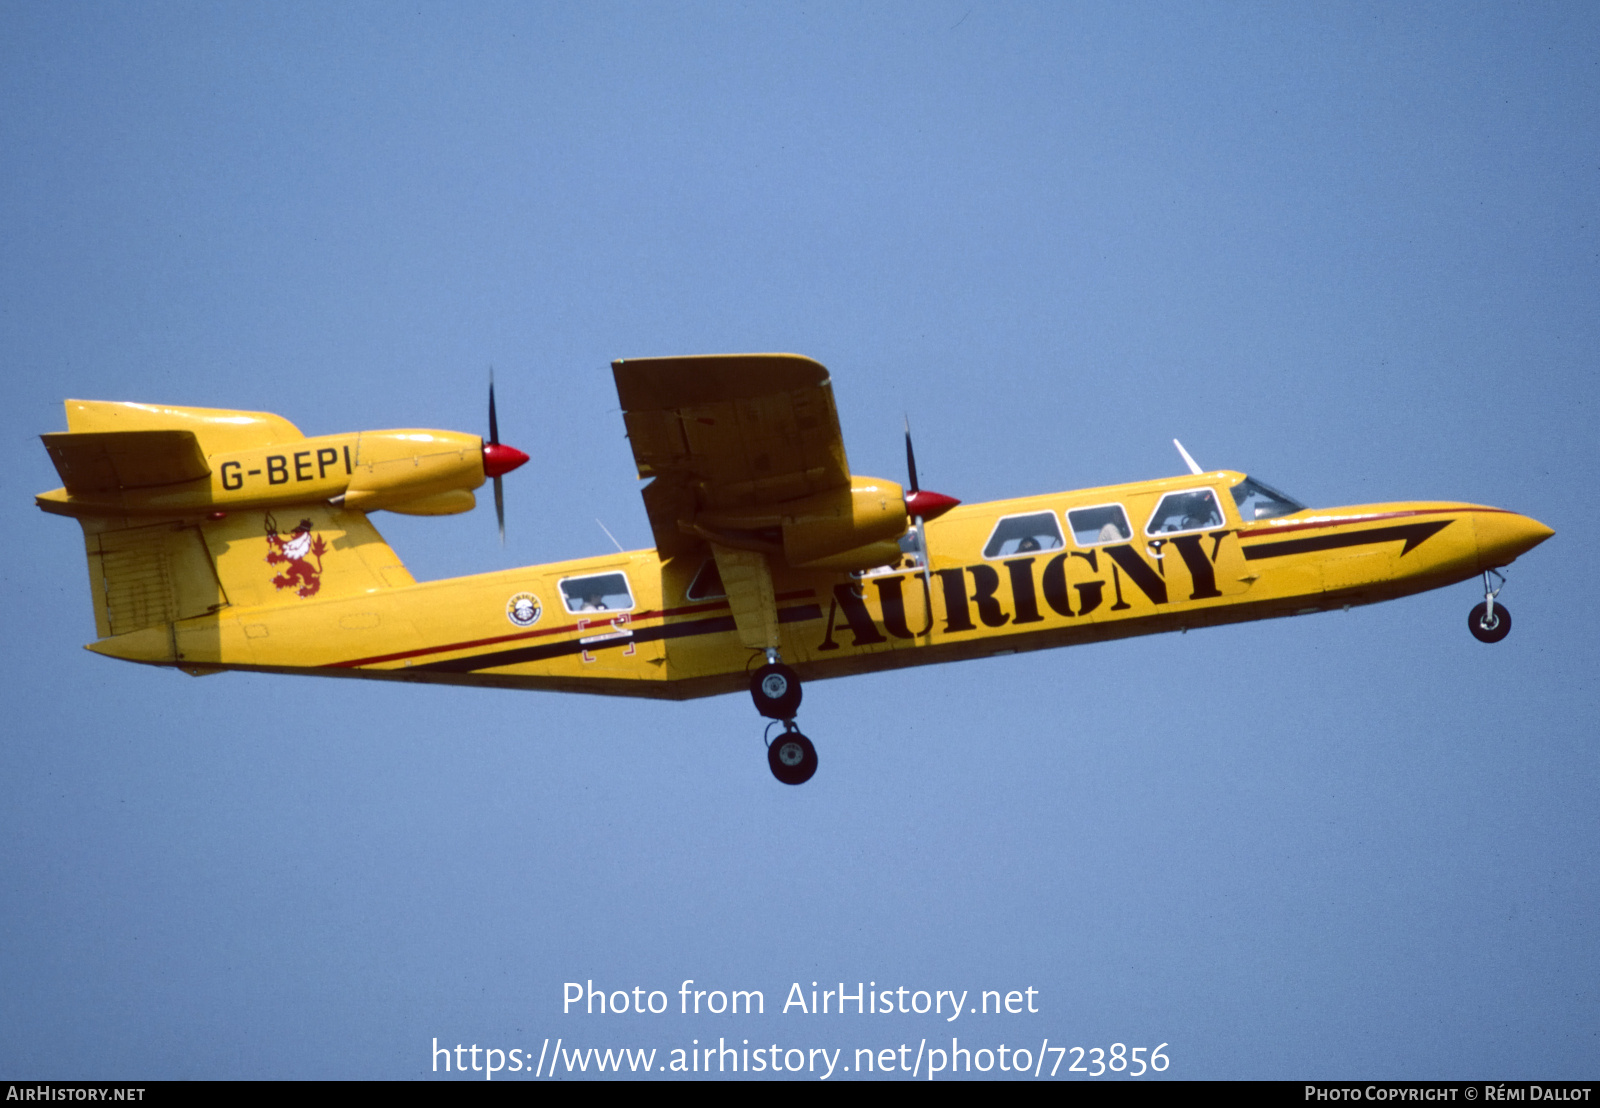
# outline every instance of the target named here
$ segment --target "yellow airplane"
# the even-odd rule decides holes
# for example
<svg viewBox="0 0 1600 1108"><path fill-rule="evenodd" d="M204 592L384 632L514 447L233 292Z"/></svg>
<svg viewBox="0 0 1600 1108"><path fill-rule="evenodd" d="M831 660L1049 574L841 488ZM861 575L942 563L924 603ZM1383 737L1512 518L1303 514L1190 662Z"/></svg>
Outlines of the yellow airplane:
<svg viewBox="0 0 1600 1108"><path fill-rule="evenodd" d="M749 689L759 712L782 729L767 750L777 780L800 785L816 771L816 749L795 723L803 681L1339 608L1387 600L1483 575L1484 599L1468 616L1472 635L1498 642L1512 626L1498 570L1554 533L1546 525L1506 510L1454 502L1402 502L1313 510L1239 471L1205 471L1175 442L1190 472L1175 477L972 505L920 488L907 429L908 486L850 473L827 370L801 355L763 354L619 360L612 367L656 548L430 582L416 582L367 517L374 510L441 516L474 508L474 490L491 479L504 539L501 478L528 458L500 441L490 383L490 438L433 430L390 430L306 438L285 419L267 413L67 400L67 432L41 436L65 486L35 498L44 511L77 518L84 532L98 639L88 650L201 675L230 669L682 699Z"/></svg>

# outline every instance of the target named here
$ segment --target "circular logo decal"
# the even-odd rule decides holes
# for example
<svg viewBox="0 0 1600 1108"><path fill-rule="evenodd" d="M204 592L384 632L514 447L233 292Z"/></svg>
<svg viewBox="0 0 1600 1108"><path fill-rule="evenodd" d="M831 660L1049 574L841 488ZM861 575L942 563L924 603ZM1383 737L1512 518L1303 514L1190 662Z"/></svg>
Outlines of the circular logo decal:
<svg viewBox="0 0 1600 1108"><path fill-rule="evenodd" d="M540 617L542 610L540 602L534 594L527 592L515 594L508 600L506 614L509 621L519 627L529 627L536 623Z"/></svg>

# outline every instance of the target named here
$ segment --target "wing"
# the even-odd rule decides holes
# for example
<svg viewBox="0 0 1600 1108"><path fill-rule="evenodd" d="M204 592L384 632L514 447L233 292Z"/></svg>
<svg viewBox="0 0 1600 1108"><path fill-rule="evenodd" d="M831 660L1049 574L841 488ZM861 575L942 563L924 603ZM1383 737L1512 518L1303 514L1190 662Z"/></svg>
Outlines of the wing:
<svg viewBox="0 0 1600 1108"><path fill-rule="evenodd" d="M827 369L813 360L794 354L751 354L617 360L612 367L639 476L653 479L643 493L657 547L663 559L700 546L702 540L691 533L697 514L757 509L850 485L850 474Z"/></svg>

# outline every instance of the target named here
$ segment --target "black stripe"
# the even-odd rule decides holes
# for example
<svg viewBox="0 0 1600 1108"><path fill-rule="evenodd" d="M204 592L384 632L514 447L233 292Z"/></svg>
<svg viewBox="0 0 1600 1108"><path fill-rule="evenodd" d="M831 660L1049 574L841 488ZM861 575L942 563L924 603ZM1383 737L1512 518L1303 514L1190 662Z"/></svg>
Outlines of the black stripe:
<svg viewBox="0 0 1600 1108"><path fill-rule="evenodd" d="M411 667L411 672L464 673L542 660L589 651L625 647L629 644L728 632L737 629L733 617L729 615L638 628L629 636L584 644L577 639L473 655ZM818 605L802 605L780 610L778 616L779 624L819 619L823 615Z"/></svg>
<svg viewBox="0 0 1600 1108"><path fill-rule="evenodd" d="M1348 547L1381 543L1404 539L1405 545L1401 552L1402 556L1450 524L1454 520L1442 520L1378 528L1243 546L1244 557L1250 561Z"/></svg>

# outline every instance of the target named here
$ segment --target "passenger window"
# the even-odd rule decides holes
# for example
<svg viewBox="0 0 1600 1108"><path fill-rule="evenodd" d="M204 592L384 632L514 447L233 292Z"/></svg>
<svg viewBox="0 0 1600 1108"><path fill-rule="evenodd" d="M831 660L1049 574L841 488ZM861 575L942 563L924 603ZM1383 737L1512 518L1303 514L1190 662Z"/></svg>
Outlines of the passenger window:
<svg viewBox="0 0 1600 1108"><path fill-rule="evenodd" d="M1080 546L1089 546L1126 541L1131 538L1131 528L1121 505L1114 504L1072 510L1068 511L1068 521L1076 543Z"/></svg>
<svg viewBox="0 0 1600 1108"><path fill-rule="evenodd" d="M559 585L567 611L575 613L612 610L623 611L633 609L634 603L625 574L616 572L562 580Z"/></svg>
<svg viewBox="0 0 1600 1108"><path fill-rule="evenodd" d="M1146 534L1165 534L1219 527L1223 526L1223 517L1213 492L1208 488L1167 494L1162 498L1146 529Z"/></svg>
<svg viewBox="0 0 1600 1108"><path fill-rule="evenodd" d="M709 558L699 570L686 592L687 599L695 601L726 598L726 593L715 560Z"/></svg>
<svg viewBox="0 0 1600 1108"><path fill-rule="evenodd" d="M985 558L999 558L1015 554L1057 549L1065 544L1054 512L1041 512L1032 514L1002 518L997 524L983 553Z"/></svg>

